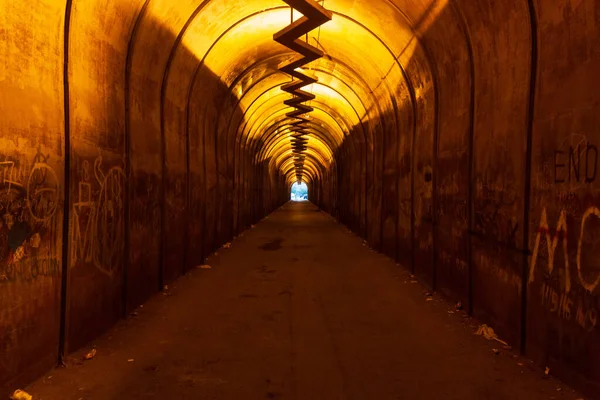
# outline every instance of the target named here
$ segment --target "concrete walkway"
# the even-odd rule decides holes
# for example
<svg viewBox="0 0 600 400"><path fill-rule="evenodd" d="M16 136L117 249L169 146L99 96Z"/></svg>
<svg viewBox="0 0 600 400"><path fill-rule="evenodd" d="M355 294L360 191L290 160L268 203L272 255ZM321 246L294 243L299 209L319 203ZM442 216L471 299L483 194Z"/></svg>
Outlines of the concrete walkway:
<svg viewBox="0 0 600 400"><path fill-rule="evenodd" d="M290 203L238 238L229 249L222 249L208 261L213 269L197 269L179 280L139 309L137 316L124 321L96 342L97 356L91 361L79 361L86 350L73 356L67 368L58 368L26 389L36 400L121 399L273 399L324 400L347 399L365 400L408 399L574 399L581 397L552 378L544 379L544 373L529 362L504 349L496 356L491 349L502 346L474 335L476 323L459 312L451 314L452 305L437 299L427 302L420 284L412 283L407 271L364 246L362 240L308 203Z"/></svg>

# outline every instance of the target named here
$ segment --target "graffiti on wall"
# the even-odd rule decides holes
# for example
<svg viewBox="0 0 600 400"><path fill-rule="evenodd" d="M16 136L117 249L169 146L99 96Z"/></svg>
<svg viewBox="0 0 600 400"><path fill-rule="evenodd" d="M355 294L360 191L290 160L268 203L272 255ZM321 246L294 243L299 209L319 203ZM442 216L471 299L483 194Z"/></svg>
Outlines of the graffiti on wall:
<svg viewBox="0 0 600 400"><path fill-rule="evenodd" d="M598 164L599 154L597 146L589 141L586 135L576 134L571 134L564 138L559 144L556 149L551 150L551 155L545 157L543 148L537 157L543 158L534 172L533 179L536 188L543 190L549 190L556 189L557 185L563 188L567 188L569 192L574 192L583 187L596 181L598 173Z"/></svg>
<svg viewBox="0 0 600 400"><path fill-rule="evenodd" d="M553 173L554 183L561 183L574 182L579 183L583 182L587 183L591 183L595 181L597 174L598 148L594 145L587 142L587 140L583 140L575 146L571 145L568 147L568 151L562 150L554 150L554 164Z"/></svg>
<svg viewBox="0 0 600 400"><path fill-rule="evenodd" d="M125 225L124 218L125 175L121 166L106 167L101 156L93 160L77 160L75 167L76 182L74 200L72 207L70 261L71 268L80 265L92 265L105 275L111 276L121 268L123 262L124 234Z"/></svg>
<svg viewBox="0 0 600 400"><path fill-rule="evenodd" d="M32 158L20 157L0 156L0 283L20 281L31 281L43 276L54 276L60 270L55 246L56 232L56 215L59 205L60 182L55 171L48 163L49 156L38 150Z"/></svg>
<svg viewBox="0 0 600 400"><path fill-rule="evenodd" d="M474 207L474 227L477 234L487 237L493 238L499 243L511 246L516 247L517 243L517 235L519 227L518 221L514 214L513 207L517 201L517 190L512 183L478 177L475 182L476 192Z"/></svg>
<svg viewBox="0 0 600 400"><path fill-rule="evenodd" d="M551 230L548 221L547 212L545 208L541 212L540 221L533 248L529 274L529 281L532 282L535 278L535 269L538 262L538 257L542 248L542 241L546 243L547 267L548 273L551 275L555 267L559 267L555 261L555 256L558 249L562 250L564 262L563 271L565 292L569 293L572 286L572 281L569 263L569 258L567 232L567 215L565 211L561 211L555 229ZM582 271L581 258L584 235L586 231L586 225L592 218L600 218L600 210L594 206L587 209L582 218L578 235L578 241L576 245L577 250L575 262L579 284L589 293L593 293L600 283L600 272L593 278L585 277Z"/></svg>
<svg viewBox="0 0 600 400"><path fill-rule="evenodd" d="M550 224L546 208L542 209L532 251L532 255L529 270L529 284L533 283L536 278L536 269L544 270L548 278L554 277L558 284L559 290L546 279L541 286L541 305L550 312L557 315L562 319L568 321L575 320L583 329L590 330L596 327L597 321L597 310L594 306L593 297L600 282L600 271L582 261L584 252L594 250L596 243L590 243L597 235L597 227L600 220L600 209L594 206L586 209L581 217L576 219L571 217L572 222L568 224L569 216L566 210L562 209L553 225ZM568 226L575 226L573 233L568 232Z"/></svg>
<svg viewBox="0 0 600 400"><path fill-rule="evenodd" d="M415 186L415 208L414 212L415 216L415 228L418 229L423 222L433 222L432 198L433 198L433 172L430 166L422 167L423 180L417 180Z"/></svg>

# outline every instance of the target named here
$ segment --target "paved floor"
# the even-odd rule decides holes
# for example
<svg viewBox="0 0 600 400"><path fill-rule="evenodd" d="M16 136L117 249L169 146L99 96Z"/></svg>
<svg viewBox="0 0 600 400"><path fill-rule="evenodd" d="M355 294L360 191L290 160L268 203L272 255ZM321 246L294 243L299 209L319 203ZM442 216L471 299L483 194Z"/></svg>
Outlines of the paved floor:
<svg viewBox="0 0 600 400"><path fill-rule="evenodd" d="M420 284L412 283L406 271L389 260L363 246L362 241L308 203L290 203L238 238L229 249L223 249L208 261L213 269L198 269L181 278L163 294L159 294L138 310L138 316L127 319L94 343L98 353L92 361L81 362L81 354L74 354L67 368L56 369L27 389L36 400L121 399L294 399L300 400L369 399L575 399L580 397L523 359L504 349L496 356L491 350L500 346L473 334L477 323L460 313L448 313L451 305L437 299L427 302Z"/></svg>

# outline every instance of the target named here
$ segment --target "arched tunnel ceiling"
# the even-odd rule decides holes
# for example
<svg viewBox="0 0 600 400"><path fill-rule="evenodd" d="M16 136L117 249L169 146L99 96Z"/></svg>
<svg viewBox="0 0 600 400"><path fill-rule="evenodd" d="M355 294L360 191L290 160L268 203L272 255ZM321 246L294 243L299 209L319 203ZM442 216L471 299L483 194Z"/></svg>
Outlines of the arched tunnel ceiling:
<svg viewBox="0 0 600 400"><path fill-rule="evenodd" d="M31 321L36 320L36 336L23 337L22 346L8 346L0 356L0 387L8 365L10 380L44 360L56 360L58 337L65 328L63 344L76 347L85 344L121 316L121 311L104 305L124 296L124 307L140 305L165 280L205 262L205 257L289 199L289 185L296 180L296 165L302 160L311 200L385 254L415 271L424 281L466 301L539 360L555 359L565 373L600 391L599 346L596 322L600 277L597 263L598 157L600 32L598 0L321 0L334 19L309 34L309 42L323 49L325 55L306 68L320 80L308 89L317 95L306 129L308 140L303 158L294 157L289 137L294 127L279 86L290 79L277 68L295 55L272 36L290 23L290 9L283 0L0 0L0 108L3 112L0 121L0 218L9 208L41 244L25 238L20 249L3 247L22 257L23 278L30 278L26 269L46 262L50 276L26 282L4 280L2 271L12 271L18 280L21 270L10 267L11 257L0 257L0 315L0 332L29 332ZM565 270L571 275L574 304L569 322L561 312L550 311L547 300L530 293L566 294ZM551 243L553 232L567 244L571 261L561 255L548 270L545 242ZM592 312L594 328L583 323L580 318ZM540 249L536 270L530 257ZM42 336L48 339L43 350L36 343Z"/></svg>
<svg viewBox="0 0 600 400"><path fill-rule="evenodd" d="M164 91L169 92L168 87L175 75L170 71L185 69L185 53L194 57L194 69L187 67L190 77L190 91L216 91L206 77L215 75L228 92L202 96L195 112L205 113L210 99L219 110L219 135L229 135L228 142L237 144L257 155L256 162L268 161L271 166L285 167L281 160L292 159L290 130L282 129L294 120L285 117L285 113L293 110L282 103L291 96L281 91L280 86L291 78L278 70L277 65L294 57L290 50L273 40L273 34L290 24L292 17L289 6L280 0L260 0L243 2L219 0L193 1L172 3L161 0L148 1L144 17L166 28L176 39L171 48L167 71L163 80ZM306 69L320 81L304 89L318 97L308 104L316 110L309 114L313 131L308 137L308 147L313 154L305 160L314 172L330 165L339 146L353 133L352 140L361 145L369 144L372 127L392 105L392 99L400 89L413 88L407 81L401 60L407 63L418 44L416 36L426 21L434 18L446 4L446 0L398 0L392 1L326 0L318 3L333 13L332 20L308 34L308 42L324 51L324 57L309 64ZM144 57L150 61L161 56L149 54ZM193 100L188 96L188 107L193 107ZM293 20L302 16L294 11ZM237 106L242 110L237 113L233 111ZM166 50L156 47L157 52ZM202 74L205 69L211 74Z"/></svg>

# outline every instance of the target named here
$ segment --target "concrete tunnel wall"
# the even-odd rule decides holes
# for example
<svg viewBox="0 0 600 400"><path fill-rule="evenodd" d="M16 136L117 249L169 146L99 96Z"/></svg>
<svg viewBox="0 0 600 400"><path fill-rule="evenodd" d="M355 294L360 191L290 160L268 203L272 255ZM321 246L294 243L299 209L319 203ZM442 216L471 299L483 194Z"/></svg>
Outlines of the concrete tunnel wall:
<svg viewBox="0 0 600 400"><path fill-rule="evenodd" d="M311 200L419 277L427 285L464 304L467 310L493 327L506 340L563 379L592 394L600 393L600 331L597 325L600 274L596 238L600 230L597 174L600 109L599 71L600 7L594 0L516 0L497 2L462 0L326 0L335 17L312 37L327 54L309 68L319 77L311 120L305 175ZM291 54L273 41L271 35L289 23L289 9L282 1L168 0L21 1L0 0L0 329L0 385L11 389L50 368L59 357L83 346L183 272L203 262L203 258L286 201L295 175L288 138L289 122L278 85L289 80L275 68Z"/></svg>

